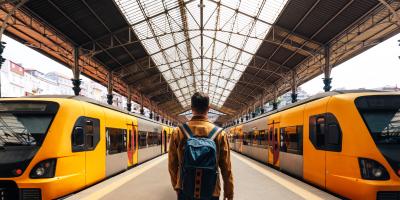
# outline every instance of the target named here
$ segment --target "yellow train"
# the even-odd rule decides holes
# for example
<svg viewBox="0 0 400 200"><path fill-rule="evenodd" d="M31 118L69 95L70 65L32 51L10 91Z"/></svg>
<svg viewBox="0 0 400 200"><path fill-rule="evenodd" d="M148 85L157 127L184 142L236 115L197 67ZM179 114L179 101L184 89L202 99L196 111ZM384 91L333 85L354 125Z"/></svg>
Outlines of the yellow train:
<svg viewBox="0 0 400 200"><path fill-rule="evenodd" d="M94 184L106 178L152 158L167 152L169 136L174 128L136 115L80 96L38 96L30 98L8 98L0 100L0 199L53 199L64 196Z"/></svg>
<svg viewBox="0 0 400 200"><path fill-rule="evenodd" d="M230 145L232 149L288 173L296 176L312 184L325 189L346 198L353 199L373 200L400 199L400 93L364 91L335 91L321 94L266 114L227 129L230 136Z"/></svg>

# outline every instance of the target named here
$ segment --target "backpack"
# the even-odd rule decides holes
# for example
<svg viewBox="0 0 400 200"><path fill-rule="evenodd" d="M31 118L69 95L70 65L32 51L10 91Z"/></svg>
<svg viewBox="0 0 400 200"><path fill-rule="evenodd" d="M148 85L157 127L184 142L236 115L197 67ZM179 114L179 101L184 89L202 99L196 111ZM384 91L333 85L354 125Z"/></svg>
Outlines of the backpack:
<svg viewBox="0 0 400 200"><path fill-rule="evenodd" d="M208 135L208 137L193 137L193 133L185 122L180 128L187 137L186 143L184 147L183 161L181 167L180 175L182 186L182 192L185 197L192 199L211 199L215 188L218 174L217 155L216 143L214 141L215 137L222 131L222 128L215 126Z"/></svg>

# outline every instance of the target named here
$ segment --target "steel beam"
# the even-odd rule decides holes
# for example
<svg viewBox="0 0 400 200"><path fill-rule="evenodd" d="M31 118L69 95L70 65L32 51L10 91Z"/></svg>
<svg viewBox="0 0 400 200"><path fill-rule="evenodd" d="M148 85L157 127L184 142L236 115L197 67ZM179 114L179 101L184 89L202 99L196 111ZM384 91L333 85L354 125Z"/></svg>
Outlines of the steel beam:
<svg viewBox="0 0 400 200"><path fill-rule="evenodd" d="M104 22L91 7L87 4L86 0L81 0L90 11L103 26L109 33L113 33L112 32L110 29ZM132 54L126 47L119 39L119 38L114 35L113 35L111 39L112 42L114 38L120 45L132 60L136 63L137 63L137 59ZM140 64L139 62L138 64L139 68L145 73L147 73ZM104 47L101 47L103 50L105 52ZM131 38L129 38L129 41L131 41ZM92 38L91 38L92 40L94 39ZM112 44L113 46L113 41ZM107 51L106 53L108 53Z"/></svg>
<svg viewBox="0 0 400 200"><path fill-rule="evenodd" d="M185 42L187 50L188 57L191 74L193 77L193 85L196 91L196 86L194 74L194 66L192 56L192 52L190 40L187 40L191 37L189 37L189 33L187 30L189 29L188 22L185 10L185 5L183 0L180 0L178 1L179 5L179 9L181 17L181 21L183 26L184 35L186 39ZM162 49L161 47L160 49ZM202 36L201 37L202 39Z"/></svg>

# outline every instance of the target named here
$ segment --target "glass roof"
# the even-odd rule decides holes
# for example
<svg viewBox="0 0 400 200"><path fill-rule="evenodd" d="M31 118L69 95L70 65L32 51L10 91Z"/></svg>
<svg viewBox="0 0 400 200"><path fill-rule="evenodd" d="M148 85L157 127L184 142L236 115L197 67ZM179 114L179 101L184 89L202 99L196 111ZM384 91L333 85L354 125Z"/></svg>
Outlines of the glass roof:
<svg viewBox="0 0 400 200"><path fill-rule="evenodd" d="M170 86L177 98L185 109L190 106L190 96L198 90L206 93L210 96L210 102L218 108L222 106L264 39L288 0L161 0L115 0L136 34ZM199 5L203 2L203 6Z"/></svg>

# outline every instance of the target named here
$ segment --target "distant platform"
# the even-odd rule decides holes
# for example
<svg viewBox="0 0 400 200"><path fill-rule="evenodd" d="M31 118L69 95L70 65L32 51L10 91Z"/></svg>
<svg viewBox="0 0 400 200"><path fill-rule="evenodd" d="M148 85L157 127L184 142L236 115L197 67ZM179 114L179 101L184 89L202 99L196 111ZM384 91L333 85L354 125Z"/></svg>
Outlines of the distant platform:
<svg viewBox="0 0 400 200"><path fill-rule="evenodd" d="M307 184L242 155L232 152L231 157L232 161L235 186L235 194L234 199L243 200L286 199L284 200L309 199L328 199L333 200L338 198L321 190ZM125 172L69 197L66 199L73 200L101 199L108 200L142 199L149 200L171 200L176 199L176 195L172 188L167 167L167 155L163 155Z"/></svg>

